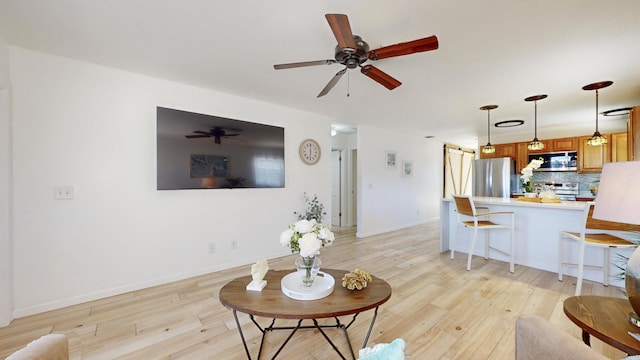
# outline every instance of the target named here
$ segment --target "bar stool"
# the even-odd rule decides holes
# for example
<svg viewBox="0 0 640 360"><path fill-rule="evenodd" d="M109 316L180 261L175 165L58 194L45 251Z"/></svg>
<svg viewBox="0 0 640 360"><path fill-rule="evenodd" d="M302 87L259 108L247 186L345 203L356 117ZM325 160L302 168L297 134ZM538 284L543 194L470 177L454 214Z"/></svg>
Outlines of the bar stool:
<svg viewBox="0 0 640 360"><path fill-rule="evenodd" d="M478 230L506 229L510 230L510 243L508 252L491 246L489 236L485 236L484 251L485 259L488 259L489 249L496 251L510 258L510 264L509 271L513 274L515 257L514 246L515 242L514 237L514 212L486 212L478 213L474 203L470 196L459 196L453 195L458 215L458 224L462 225L466 228L473 228L473 238L469 248L467 264L467 270L470 270L473 251L475 244ZM510 218L510 224L500 224L492 222L488 217L492 215L508 215ZM452 238L451 250L450 255L450 259L454 259L455 246L457 232ZM466 221L462 216L468 217Z"/></svg>
<svg viewBox="0 0 640 360"><path fill-rule="evenodd" d="M561 231L560 236L558 258L558 280L563 281L563 271L565 267L578 267L575 296L581 295L581 290L584 272L585 267L602 271L603 273L603 285L608 287L609 281L609 269L611 265L610 252L610 248L632 248L638 246L630 241L608 233L605 231L640 231L640 226L594 219L592 217L595 202L588 202L585 207L583 219L583 225L579 233L566 231ZM586 246L603 249L604 260L602 266L598 265L584 265L584 254ZM580 243L578 252L577 263L572 263L564 262L563 243L566 240L572 240Z"/></svg>

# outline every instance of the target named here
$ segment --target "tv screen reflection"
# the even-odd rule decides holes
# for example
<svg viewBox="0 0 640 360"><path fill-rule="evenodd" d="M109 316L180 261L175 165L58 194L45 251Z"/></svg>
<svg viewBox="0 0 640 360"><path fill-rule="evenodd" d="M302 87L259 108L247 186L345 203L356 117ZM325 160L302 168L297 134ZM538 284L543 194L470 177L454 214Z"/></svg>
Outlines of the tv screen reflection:
<svg viewBox="0 0 640 360"><path fill-rule="evenodd" d="M284 128L280 127L161 107L157 107L157 190L255 188L284 188Z"/></svg>

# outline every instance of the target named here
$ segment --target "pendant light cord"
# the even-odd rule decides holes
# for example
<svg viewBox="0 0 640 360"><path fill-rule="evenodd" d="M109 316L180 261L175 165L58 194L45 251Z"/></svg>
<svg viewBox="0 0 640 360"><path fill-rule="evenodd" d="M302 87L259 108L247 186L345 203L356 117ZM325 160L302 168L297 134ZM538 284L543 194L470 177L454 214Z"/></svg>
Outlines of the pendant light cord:
<svg viewBox="0 0 640 360"><path fill-rule="evenodd" d="M487 110L488 114L488 120L487 124L488 132L488 142L490 145L490 109Z"/></svg>
<svg viewBox="0 0 640 360"><path fill-rule="evenodd" d="M596 132L600 131L598 129L598 99L599 93L597 88L596 90Z"/></svg>
<svg viewBox="0 0 640 360"><path fill-rule="evenodd" d="M538 140L537 139L537 101L534 101L534 139Z"/></svg>

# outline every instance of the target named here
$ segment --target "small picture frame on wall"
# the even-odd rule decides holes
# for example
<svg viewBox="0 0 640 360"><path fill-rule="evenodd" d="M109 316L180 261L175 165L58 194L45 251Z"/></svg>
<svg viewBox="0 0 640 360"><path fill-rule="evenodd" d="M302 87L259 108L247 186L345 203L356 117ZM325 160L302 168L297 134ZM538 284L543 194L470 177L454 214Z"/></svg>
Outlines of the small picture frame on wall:
<svg viewBox="0 0 640 360"><path fill-rule="evenodd" d="M396 167L396 152L394 151L386 151L385 154L386 168L389 169L395 169Z"/></svg>
<svg viewBox="0 0 640 360"><path fill-rule="evenodd" d="M402 165L403 176L412 176L413 168L413 166L412 161L409 161L403 160Z"/></svg>

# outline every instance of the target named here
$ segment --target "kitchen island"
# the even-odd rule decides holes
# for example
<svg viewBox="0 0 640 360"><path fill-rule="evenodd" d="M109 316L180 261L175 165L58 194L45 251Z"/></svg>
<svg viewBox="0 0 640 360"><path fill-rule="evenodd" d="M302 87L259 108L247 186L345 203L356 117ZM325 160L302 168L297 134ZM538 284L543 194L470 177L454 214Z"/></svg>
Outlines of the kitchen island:
<svg viewBox="0 0 640 360"><path fill-rule="evenodd" d="M583 225L583 211L587 203L575 201L562 201L558 203L541 203L521 201L514 199L483 197L473 197L476 207L486 207L492 212L506 211L515 213L515 255L516 273L518 265L525 266L557 273L558 267L559 235L560 231L580 232ZM456 256L467 256L473 234L473 230L458 226L456 209L454 199L442 199L441 206L440 252L450 251L450 238L455 235L457 228ZM508 250L509 231L493 230L490 235L494 246ZM577 262L578 242L563 242L564 262ZM603 253L601 249L585 248L585 264L603 264ZM474 256L484 257L484 231L480 231L473 252ZM584 268L584 279L602 282L602 272ZM610 275L614 277L608 281L613 285L624 287L623 281L615 278L622 271L611 264ZM508 258L500 253L490 251L489 258L507 262ZM618 253L628 257L633 250L612 250L612 259ZM578 269L568 268L565 274L576 277ZM496 216L491 219L496 222L509 221ZM508 264L505 264L505 272L508 272Z"/></svg>

